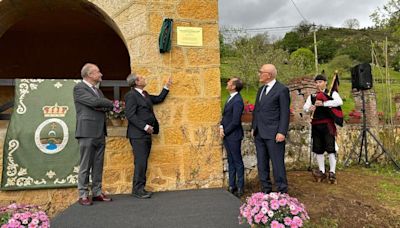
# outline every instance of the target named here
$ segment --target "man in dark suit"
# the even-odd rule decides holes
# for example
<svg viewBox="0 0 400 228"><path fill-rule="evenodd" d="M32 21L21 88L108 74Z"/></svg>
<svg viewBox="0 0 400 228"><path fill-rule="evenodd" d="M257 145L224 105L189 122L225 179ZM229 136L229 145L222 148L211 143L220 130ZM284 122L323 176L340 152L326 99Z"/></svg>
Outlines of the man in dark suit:
<svg viewBox="0 0 400 228"><path fill-rule="evenodd" d="M125 96L126 108L125 112L128 120L127 138L129 138L134 154L134 172L132 194L134 197L143 199L151 197L152 193L145 190L147 165L149 155L151 150L152 142L151 134L159 134L159 124L153 110L153 104L157 104L163 102L169 91L169 86L173 83L170 78L158 96L149 95L144 89L146 82L145 78L139 75L132 74L127 77L127 81L131 89Z"/></svg>
<svg viewBox="0 0 400 228"><path fill-rule="evenodd" d="M271 159L273 170L273 174L278 192L287 193L288 187L284 160L285 154L285 140L288 130L290 110L290 98L288 88L276 80L277 71L274 65L270 64L264 64L258 72L259 76L259 81L263 84L258 91L256 98L255 107L253 114L252 130L252 134L255 138L258 173L262 187L262 192L269 193L272 191L272 184L270 178L270 167L269 163Z"/></svg>
<svg viewBox="0 0 400 228"><path fill-rule="evenodd" d="M228 81L226 88L229 91L230 95L224 107L223 115L220 127L220 135L223 139L223 141L227 154L228 161L229 181L229 192L233 193L234 195L237 190L237 196L240 197L243 195L244 185L244 167L241 152L241 142L243 138L243 130L241 122L241 117L244 107L244 103L242 98L240 92L243 87L242 81L238 78L233 78ZM237 184L236 181L236 176L237 178Z"/></svg>
<svg viewBox="0 0 400 228"><path fill-rule="evenodd" d="M103 165L105 146L105 136L107 135L106 122L106 117L105 112L113 108L112 101L106 99L101 91L97 87L102 80L102 75L98 67L92 63L87 63L82 67L81 74L83 80L74 87L73 93L76 112L76 137L78 141L80 149L80 167L78 176L79 204L86 206L92 205L92 201L111 201L111 198L107 197L102 191L102 181ZM92 183L91 189L93 198L89 199L89 175L91 175Z"/></svg>

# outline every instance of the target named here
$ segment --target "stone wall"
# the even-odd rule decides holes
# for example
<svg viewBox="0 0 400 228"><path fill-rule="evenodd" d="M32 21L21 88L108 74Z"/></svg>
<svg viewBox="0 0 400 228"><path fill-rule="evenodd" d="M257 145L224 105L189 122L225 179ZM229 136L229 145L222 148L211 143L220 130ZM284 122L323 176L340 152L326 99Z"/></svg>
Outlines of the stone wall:
<svg viewBox="0 0 400 228"><path fill-rule="evenodd" d="M309 126L291 122L286 147L285 163L288 170L298 169L306 171L309 166L310 152L309 141L310 143ZM338 163L342 165L350 155L349 165L358 163L359 150L361 143L357 139L362 131L359 125L346 125L342 128L338 127L338 132L337 143L339 147L338 154ZM257 163L255 146L254 141L250 135L250 124L243 124L245 131L245 136L242 142L242 148L243 160L245 168L245 174L247 183L257 180ZM400 164L400 125L392 127L384 127L382 126L371 128L371 132L378 138L385 148ZM369 134L367 134L368 144L368 155L369 159L378 157L377 163L392 165L391 160L384 155L378 156L383 152L378 145ZM227 185L228 175L228 169L226 153L224 148L224 169L225 185ZM313 158L312 166L317 167L316 163L314 163L315 159ZM363 151L363 160L365 155Z"/></svg>
<svg viewBox="0 0 400 228"><path fill-rule="evenodd" d="M309 123L310 121L310 115L304 112L303 110L303 106L306 100L310 95L315 93L316 91L315 84L313 78L309 77L300 77L295 79L294 79L288 83L288 87L290 92L291 102L291 106L292 112L291 121L298 123Z"/></svg>
<svg viewBox="0 0 400 228"><path fill-rule="evenodd" d="M377 103L376 94L373 89L369 89L371 90L364 90L365 111L367 119L367 124L373 126L374 126L378 125L379 121L378 115L377 112ZM354 99L355 105L355 110L362 112L362 103L363 105L362 98L362 91L353 91L352 94Z"/></svg>
<svg viewBox="0 0 400 228"><path fill-rule="evenodd" d="M155 106L155 111L160 123L160 135L153 137L153 147L151 152L148 170L148 188L153 191L223 187L223 165L222 153L218 131L218 124L221 115L220 100L221 89L220 82L220 73L218 17L218 0L203 0L199 1L185 0L90 0L94 6L91 10L98 10L101 15L105 14L105 20L116 26L129 51L131 70L146 77L148 83L147 90L151 93L159 93L167 77L172 76L174 83L166 100L163 104ZM107 139L107 144L104 173L104 189L111 194L130 193L133 169L133 155L128 141L125 137L125 128L109 129L112 136ZM50 208L50 213L69 205L77 199L77 192L75 188L66 189L18 191L0 192L0 205L13 201L24 203L33 203L45 205ZM203 47L177 46L176 37L176 26L202 27L203 31ZM174 23L171 53L159 54L158 38L163 18L173 18ZM6 121L0 121L0 138L4 140ZM5 100L9 94L3 94L0 90L0 97ZM1 141L0 152L2 153L3 142Z"/></svg>

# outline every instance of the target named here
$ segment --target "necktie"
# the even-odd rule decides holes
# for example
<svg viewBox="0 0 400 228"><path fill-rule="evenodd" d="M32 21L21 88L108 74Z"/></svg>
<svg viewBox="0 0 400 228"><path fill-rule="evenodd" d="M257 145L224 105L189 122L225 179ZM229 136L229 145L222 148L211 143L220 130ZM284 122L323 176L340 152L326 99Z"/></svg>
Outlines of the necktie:
<svg viewBox="0 0 400 228"><path fill-rule="evenodd" d="M146 99L149 95L148 92L144 90L143 89L142 94Z"/></svg>
<svg viewBox="0 0 400 228"><path fill-rule="evenodd" d="M100 97L97 87L93 86L92 87L93 90L97 96L98 97Z"/></svg>
<svg viewBox="0 0 400 228"><path fill-rule="evenodd" d="M262 90L259 96L259 101L261 101L262 97L265 95L268 85L264 85Z"/></svg>
<svg viewBox="0 0 400 228"><path fill-rule="evenodd" d="M226 103L230 103L229 102L232 98L232 96L230 96L227 101Z"/></svg>

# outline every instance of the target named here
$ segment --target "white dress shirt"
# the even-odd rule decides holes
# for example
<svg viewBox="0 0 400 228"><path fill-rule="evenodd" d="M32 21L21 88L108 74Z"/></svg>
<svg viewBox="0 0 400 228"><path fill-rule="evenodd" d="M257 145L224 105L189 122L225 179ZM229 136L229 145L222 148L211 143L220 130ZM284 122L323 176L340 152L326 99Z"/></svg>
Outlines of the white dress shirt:
<svg viewBox="0 0 400 228"><path fill-rule="evenodd" d="M328 100L324 102L323 101L323 106L326 107L337 107L343 105L343 102L339 94L335 91L332 94L332 96L333 100ZM306 102L303 107L303 110L308 113L309 111L310 113L310 108L312 105L311 99L311 95L307 98Z"/></svg>

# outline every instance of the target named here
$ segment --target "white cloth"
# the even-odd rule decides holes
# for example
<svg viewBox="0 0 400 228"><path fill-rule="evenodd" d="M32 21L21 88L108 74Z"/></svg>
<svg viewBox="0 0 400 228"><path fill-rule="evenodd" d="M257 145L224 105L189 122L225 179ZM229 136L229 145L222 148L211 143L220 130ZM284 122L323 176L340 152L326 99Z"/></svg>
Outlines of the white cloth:
<svg viewBox="0 0 400 228"><path fill-rule="evenodd" d="M330 171L331 172L335 173L336 167L336 154L334 153L329 153L328 158L329 156Z"/></svg>
<svg viewBox="0 0 400 228"><path fill-rule="evenodd" d="M100 96L98 90L95 88L98 88L94 85L93 85L85 80L83 78L83 82L91 88L98 97Z"/></svg>
<svg viewBox="0 0 400 228"><path fill-rule="evenodd" d="M262 98L265 94L266 96L275 84L276 83L276 79L274 79L268 83L264 85L259 97L259 101L263 99Z"/></svg>
<svg viewBox="0 0 400 228"><path fill-rule="evenodd" d="M325 173L325 164L324 155L322 154L317 154L317 161L319 169L322 173Z"/></svg>
<svg viewBox="0 0 400 228"><path fill-rule="evenodd" d="M228 97L227 104L237 93L238 95L238 92L235 92L231 93L229 99Z"/></svg>
<svg viewBox="0 0 400 228"><path fill-rule="evenodd" d="M272 81L266 84L267 85L269 86L266 88L265 95L267 95L271 89L272 89L276 82L276 79L273 79Z"/></svg>
<svg viewBox="0 0 400 228"><path fill-rule="evenodd" d="M343 102L339 94L335 91L332 94L332 96L333 100L330 100L323 102L323 106L326 107L337 107L343 105ZM313 105L311 101L311 94L307 99L304 105L303 106L303 110L308 113L309 111L310 113L310 107Z"/></svg>
<svg viewBox="0 0 400 228"><path fill-rule="evenodd" d="M133 88L140 93L144 98L146 96L143 94L143 90L139 88L135 88L137 87Z"/></svg>

